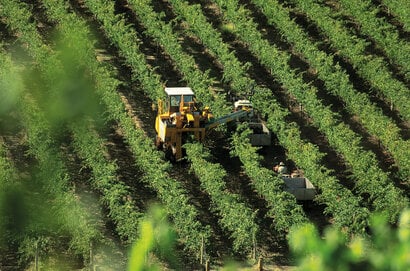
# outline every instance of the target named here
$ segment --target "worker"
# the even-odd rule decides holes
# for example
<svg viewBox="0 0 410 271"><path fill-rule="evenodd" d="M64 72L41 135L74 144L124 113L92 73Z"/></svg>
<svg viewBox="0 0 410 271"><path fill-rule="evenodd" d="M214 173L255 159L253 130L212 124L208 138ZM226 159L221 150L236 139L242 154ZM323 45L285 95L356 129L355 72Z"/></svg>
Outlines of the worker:
<svg viewBox="0 0 410 271"><path fill-rule="evenodd" d="M277 170L279 171L277 171L278 173L283 175L288 174L288 170L284 163L282 161L281 163L280 161L279 166Z"/></svg>

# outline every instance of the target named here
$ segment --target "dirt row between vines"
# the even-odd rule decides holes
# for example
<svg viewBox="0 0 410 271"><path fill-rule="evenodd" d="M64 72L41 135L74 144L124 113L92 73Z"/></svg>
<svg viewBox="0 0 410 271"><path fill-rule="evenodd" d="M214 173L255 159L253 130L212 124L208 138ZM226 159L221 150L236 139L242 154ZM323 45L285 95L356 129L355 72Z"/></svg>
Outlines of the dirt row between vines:
<svg viewBox="0 0 410 271"><path fill-rule="evenodd" d="M218 215L210 211L210 200L207 194L201 191L198 179L189 172L189 165L184 163L174 165L170 175L174 178L182 182L184 186L192 196L192 202L200 212L200 219L206 224L210 224L214 234L214 241L211 248L214 251L207 251L211 254L220 258L228 257L231 253L230 248L230 241L218 224ZM154 138L153 130L154 114L151 110L151 102L138 89L137 81L119 90L125 99L127 104L131 109L131 112L140 118L144 118L144 130L148 136ZM148 57L154 67L160 67L157 71L166 82L176 82L175 86L181 84L181 76L176 72L174 67L166 69L162 68L163 60L169 66L168 58L156 44L147 35L141 34L142 45L140 45L141 49ZM88 20L93 27L98 33L102 48L107 48L108 42L102 31L96 29L100 28L90 15L88 11L80 1L72 1L72 3L78 13ZM112 56L110 61L118 68L121 79L125 82L130 82L131 78L125 75L130 73L128 67L122 63L123 61L115 48L108 48L107 53ZM264 242L264 248L266 256L273 253L278 256L276 260L283 262L288 261L287 255L282 255L284 251L283 238L280 245L277 241ZM124 2L124 5L118 5L118 12L126 14L126 18L134 25L137 33L143 33L144 29L138 22L132 12L128 10ZM245 179L248 183L241 185L245 187L249 185L249 181L240 171L236 171L233 175L230 171L228 186L238 186L236 182ZM262 228L265 236L272 235L270 228L271 222L267 221L262 215L260 217L264 225ZM254 193L252 201L258 201L258 206L252 205L254 209L264 208L265 204ZM264 240L272 240L276 237L272 236ZM236 159L237 168L240 168L239 161ZM226 161L224 166L233 164ZM227 147L229 143L225 142L223 146ZM234 188L230 191L236 192ZM122 158L116 157L117 160Z"/></svg>
<svg viewBox="0 0 410 271"><path fill-rule="evenodd" d="M335 170L336 177L349 187L353 187L346 175L346 167L342 157L336 154L329 145L324 136L311 126L308 116L304 115L298 103L286 93L269 73L244 46L228 33L223 33L224 40L235 49L237 57L244 63L248 61L253 64L248 74L259 84L267 87L273 91L283 106L289 108L292 114L288 120L297 122L301 128L303 138L319 146L320 150L327 154L325 167ZM229 141L219 133L213 133L214 139L207 142L218 163L222 164L229 174L227 182L228 187L231 192L240 194L253 209L259 209L258 222L265 236L262 253L278 262L285 264L289 261L287 248L282 238L277 238L270 229L271 219L265 217L266 209L264 201L252 190L249 178L244 174L238 159L228 157ZM71 3L78 15L86 19L98 38L98 48L102 49L107 60L111 64L118 70L119 78L124 84L119 90L124 102L128 106L137 124L144 130L148 137L154 138L154 125L155 113L151 109L151 101L141 92L138 82L132 82L130 70L119 55L116 48L112 46L104 34L99 23L95 21L92 15L84 6L81 0L70 0ZM114 123L106 132L110 157L118 162L119 167L118 176L133 189L133 195L141 208L145 209L147 202L157 199L155 193L143 185L139 180L141 173L133 164L134 159L120 130ZM193 203L200 213L200 219L206 224L210 224L214 233L213 254L220 256L229 255L230 240L217 223L218 215L210 211L211 207L210 200L207 194L200 190L198 179L189 172L189 165L185 164L174 165L170 175L181 182L191 195ZM158 67L157 72L168 86L186 85L170 59L154 41L143 33L144 29L135 16L126 6L126 1L117 1L118 11L125 14L127 19L139 33L142 41L141 48L147 57L147 61L154 67ZM346 122L365 139L364 144L365 148L376 152L382 168L387 170L392 164L391 159L366 132L354 118L344 111L342 103L335 97L326 94L322 84L299 56L293 53L292 60L293 67L306 72L306 81L311 82L318 87L322 99L328 104L332 104L332 109L341 114ZM181 34L181 40L187 53L193 55L199 67L203 71L211 69L211 76L217 79L214 87L222 88L229 92L229 86L221 82L221 68L217 60L207 53L206 49L193 37ZM263 17L253 8L253 18L258 18L261 29L270 40L285 50L291 50L290 46L281 40L278 34L264 23ZM275 145L264 153L266 159L265 163L267 167L272 167L273 163L284 158L285 152L281 147ZM322 207L313 204L305 213L317 224L323 226L328 223L327 219L322 213ZM205 1L189 1L193 3L201 3L204 12L208 18L215 26L220 26L222 22L216 10ZM155 9L165 11L167 21L171 20L174 16L171 8L166 1L155 1ZM47 27L40 27L46 37L48 32ZM176 30L180 33L183 29L183 25L177 25ZM40 19L45 26L49 25L40 14ZM379 102L384 108L383 102ZM40 8L38 13L42 14Z"/></svg>
<svg viewBox="0 0 410 271"><path fill-rule="evenodd" d="M70 182L68 186L75 195L79 203L86 211L88 217L93 218L90 222L96 227L102 236L103 242L96 242L93 246L93 265L98 266L113 270L126 268L127 249L121 243L114 229L115 227L112 221L106 219L109 211L99 200L100 194L92 188L89 182L92 177L91 170L83 165L83 163L70 144L72 140L68 132L66 136L62 141L65 142L60 146L61 154L64 156L66 169L68 170ZM6 127L1 127L3 140L8 151L8 156L18 172L18 178L23 181L31 178L35 171L36 162L35 158L30 155L30 149L27 143L27 134L20 122L12 117L5 120L2 124L6 123ZM25 51L23 47L8 29L7 27L2 25L1 30L1 40L6 43L7 50L12 56L14 61L19 64L28 62L30 58ZM50 41L51 33L54 25L46 20L46 16L42 12L42 7L36 1L24 1L33 8L33 17L37 23L37 29L46 41ZM16 246L15 250L8 251L0 257L0 270L21 270L23 264L18 257L18 249ZM53 251L64 265L57 268L64 268L68 270L80 269L84 267L84 263L81 259L66 252L62 252L57 256L58 251ZM45 260L40 254L40 263ZM65 250L64 245L61 243L61 250Z"/></svg>
<svg viewBox="0 0 410 271"><path fill-rule="evenodd" d="M339 98L332 95L327 92L322 81L317 78L315 71L310 68L301 55L293 53L292 46L283 41L280 34L271 26L268 25L265 16L261 14L257 8L250 4L250 1L241 1L241 3L251 10L252 18L258 23L260 32L263 33L263 37L283 50L291 54L291 59L290 66L302 73L305 82L314 85L318 90L318 97L325 105L330 107L335 113L340 114L341 118L350 128L362 138L361 143L364 150L373 152L378 160L380 168L387 172L391 172L393 182L400 188L409 193L408 186L403 185L400 179L396 178L397 167L394 165L394 161L390 154L383 147L378 139L368 133L366 129L359 123L357 116L349 114L345 109L343 103ZM265 86L274 91L275 95L282 106L289 109L291 113L289 121L295 121L300 127L301 132L304 139L313 143L318 146L321 152L326 153L323 163L326 167L335 171L335 176L346 186L351 188L353 184L349 181L347 168L342 156L336 153L329 145L325 136L312 126L310 118L304 114L300 105L294 98L286 93L270 74L246 48L246 46L237 41L230 33L222 32L224 40L234 49L238 58L244 63L248 61L252 63L249 73L260 85ZM358 87L354 76L352 82L358 90L362 91L367 90L374 103L380 106L384 113L393 119L401 130L403 139L407 139L410 134L410 124L402 121L395 112L391 111L388 106L379 100L375 101L375 97L369 88ZM210 4L206 1L196 0L191 0L192 3L200 4L209 21L218 29L224 23L220 16L219 12L214 5ZM301 26L306 30L312 28L312 23L303 25L303 21ZM331 54L333 53L325 49L326 53ZM321 41L319 36L317 41ZM315 34L317 38L319 34ZM331 45L327 45L329 49Z"/></svg>
<svg viewBox="0 0 410 271"><path fill-rule="evenodd" d="M98 39L98 47L104 49L109 59L109 61L118 71L118 78L124 83L118 90L128 110L129 115L136 120L136 126L140 126L148 137L154 139L155 135L154 127L155 113L152 109L152 103L147 96L145 96L137 82L131 80L131 69L126 65L115 47L111 46L109 41L105 35L100 24L94 20L92 15L81 1L70 1L77 14L87 20L91 28L97 33ZM174 165L169 174L173 178L181 182L191 196L191 203L196 207L199 212L199 218L203 224L210 224L214 235L211 248L207 248L207 252L214 257L224 257L230 255L230 240L217 223L218 215L211 211L210 200L208 195L200 189L199 182L196 177L189 172L189 166L183 163ZM139 175L131 172L136 170L133 164L133 155L121 133L121 129L116 129L116 132L109 136L110 153L117 162L120 167L120 175L126 183L141 193L141 189L145 185L137 182ZM180 76L176 72L169 59L155 43L148 37L144 36L142 40L141 49L147 56L147 59L153 67L160 67L156 71L160 74L163 81L170 82L174 82L175 86L181 81ZM143 189L142 194L142 199L135 199L146 203L155 200L157 198L145 199ZM187 261L193 260L191 259L184 259ZM142 30L137 30L140 34ZM135 197L140 196L136 194Z"/></svg>

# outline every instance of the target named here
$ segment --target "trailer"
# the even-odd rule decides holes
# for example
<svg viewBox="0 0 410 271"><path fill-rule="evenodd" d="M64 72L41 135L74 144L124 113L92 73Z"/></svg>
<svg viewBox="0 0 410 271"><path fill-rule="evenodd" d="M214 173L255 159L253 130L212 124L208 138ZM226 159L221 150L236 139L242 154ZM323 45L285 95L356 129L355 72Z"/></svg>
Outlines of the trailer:
<svg viewBox="0 0 410 271"><path fill-rule="evenodd" d="M299 177L281 176L285 183L285 187L284 190L292 194L296 197L297 200L304 201L313 200L316 194L316 190L312 183L306 178L304 177Z"/></svg>

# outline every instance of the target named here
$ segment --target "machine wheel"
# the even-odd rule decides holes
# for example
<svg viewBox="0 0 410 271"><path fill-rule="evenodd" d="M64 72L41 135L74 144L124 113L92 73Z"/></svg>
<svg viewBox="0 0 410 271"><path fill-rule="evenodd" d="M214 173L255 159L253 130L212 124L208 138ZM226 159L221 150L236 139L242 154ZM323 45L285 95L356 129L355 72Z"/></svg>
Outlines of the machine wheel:
<svg viewBox="0 0 410 271"><path fill-rule="evenodd" d="M157 146L157 150L161 150L163 149L161 140L160 139L157 134L155 137L155 143L154 141L156 148Z"/></svg>
<svg viewBox="0 0 410 271"><path fill-rule="evenodd" d="M176 162L176 158L172 151L172 148L169 148L165 150L165 158L171 162L171 163L175 163Z"/></svg>

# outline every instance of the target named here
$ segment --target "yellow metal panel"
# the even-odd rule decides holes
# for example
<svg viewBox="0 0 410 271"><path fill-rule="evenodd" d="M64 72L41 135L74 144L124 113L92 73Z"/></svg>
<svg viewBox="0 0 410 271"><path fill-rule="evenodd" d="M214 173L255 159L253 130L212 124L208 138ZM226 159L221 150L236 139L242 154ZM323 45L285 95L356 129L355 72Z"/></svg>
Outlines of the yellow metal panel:
<svg viewBox="0 0 410 271"><path fill-rule="evenodd" d="M195 120L193 115L192 114L188 114L186 115L188 122L194 122L194 120Z"/></svg>

